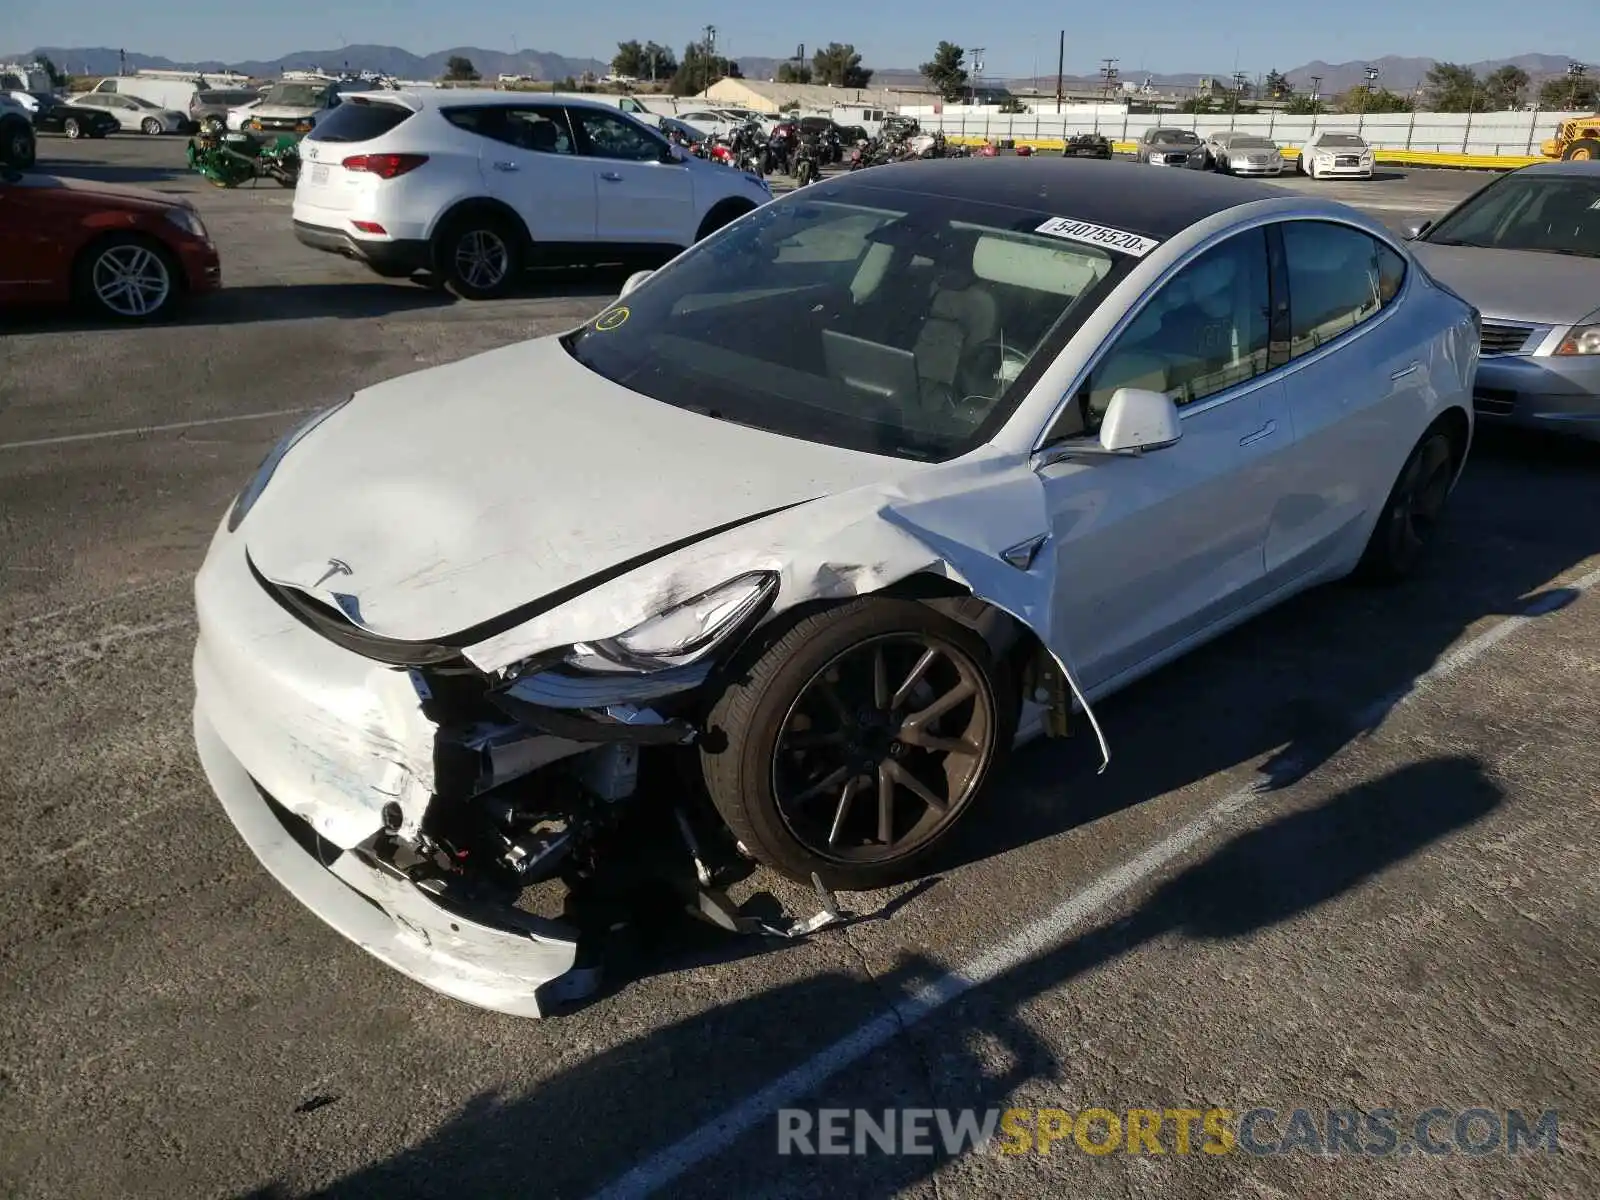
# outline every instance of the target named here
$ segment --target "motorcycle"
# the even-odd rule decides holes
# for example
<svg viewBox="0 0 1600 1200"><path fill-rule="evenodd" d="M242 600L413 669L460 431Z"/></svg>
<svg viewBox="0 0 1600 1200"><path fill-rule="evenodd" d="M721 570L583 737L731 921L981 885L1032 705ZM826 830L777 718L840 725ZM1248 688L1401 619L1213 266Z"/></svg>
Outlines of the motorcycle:
<svg viewBox="0 0 1600 1200"><path fill-rule="evenodd" d="M269 140L242 131L202 132L191 138L186 149L188 166L219 187L232 188L264 178L275 179L283 188L297 187L301 165L297 139L291 133Z"/></svg>
<svg viewBox="0 0 1600 1200"><path fill-rule="evenodd" d="M812 134L802 138L795 156L794 175L798 189L816 181L820 174L823 150L820 136Z"/></svg>

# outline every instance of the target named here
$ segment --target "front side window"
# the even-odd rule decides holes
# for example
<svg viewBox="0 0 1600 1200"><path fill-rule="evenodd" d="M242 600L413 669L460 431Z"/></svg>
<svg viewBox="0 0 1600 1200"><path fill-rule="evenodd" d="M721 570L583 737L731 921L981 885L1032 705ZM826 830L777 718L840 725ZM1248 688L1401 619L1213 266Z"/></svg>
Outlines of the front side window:
<svg viewBox="0 0 1600 1200"><path fill-rule="evenodd" d="M679 258L567 343L577 361L609 380L665 403L806 440L906 458L942 460L969 452L998 430L1068 335L1134 261L1114 251L1034 233L1052 214L839 182L769 204Z"/></svg>
<svg viewBox="0 0 1600 1200"><path fill-rule="evenodd" d="M574 124L583 131L587 141L589 154L601 158L644 162L661 160L664 144L638 124L618 114L588 109L575 108L569 111Z"/></svg>
<svg viewBox="0 0 1600 1200"><path fill-rule="evenodd" d="M265 95L263 103L269 106L278 106L299 109L318 109L326 106L331 93L330 86L299 82L273 84Z"/></svg>
<svg viewBox="0 0 1600 1200"><path fill-rule="evenodd" d="M1443 219L1421 239L1426 243L1499 249L1537 251L1600 258L1600 177L1517 172L1495 181Z"/></svg>
<svg viewBox="0 0 1600 1200"><path fill-rule="evenodd" d="M1127 387L1163 392L1182 408L1245 382L1269 370L1269 271L1265 230L1255 229L1236 235L1202 253L1161 287L1093 368L1078 398L1078 428L1056 430L1055 437L1096 432L1116 389Z"/></svg>
<svg viewBox="0 0 1600 1200"><path fill-rule="evenodd" d="M1307 354L1372 317L1397 294L1404 279L1405 265L1403 258L1381 242L1358 229L1323 221L1290 221L1281 225L1287 269L1291 314L1290 357Z"/></svg>

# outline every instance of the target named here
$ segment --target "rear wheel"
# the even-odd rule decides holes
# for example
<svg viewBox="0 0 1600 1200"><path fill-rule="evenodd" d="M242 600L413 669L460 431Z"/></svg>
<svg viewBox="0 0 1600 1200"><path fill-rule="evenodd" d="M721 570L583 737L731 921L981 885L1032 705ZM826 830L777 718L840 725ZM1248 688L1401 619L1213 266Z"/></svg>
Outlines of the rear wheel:
<svg viewBox="0 0 1600 1200"><path fill-rule="evenodd" d="M154 118L145 118L141 124L141 129L144 134L151 136L155 136L160 135L163 131L163 127L161 122Z"/></svg>
<svg viewBox="0 0 1600 1200"><path fill-rule="evenodd" d="M1457 466L1457 451L1447 433L1435 427L1424 436L1408 458L1395 483L1357 569L1358 577L1373 582L1395 582L1414 574L1433 539L1447 501Z"/></svg>
<svg viewBox="0 0 1600 1200"><path fill-rule="evenodd" d="M1572 161L1589 161L1600 160L1600 139L1590 138L1584 138L1573 142L1567 148L1563 155L1564 159Z"/></svg>
<svg viewBox="0 0 1600 1200"><path fill-rule="evenodd" d="M728 224L754 209L755 205L742 201L724 201L713 208L704 219L696 235L696 241L702 240Z"/></svg>
<svg viewBox="0 0 1600 1200"><path fill-rule="evenodd" d="M507 294L516 286L524 265L521 240L507 219L494 213L470 213L452 219L441 233L435 236L434 257L438 275L447 289L464 300L481 300L498 298Z"/></svg>
<svg viewBox="0 0 1600 1200"><path fill-rule="evenodd" d="M31 123L18 117L0 123L0 162L19 168L27 168L33 166L36 160L36 142Z"/></svg>
<svg viewBox="0 0 1600 1200"><path fill-rule="evenodd" d="M735 836L755 858L792 879L807 881L814 872L829 886L854 891L882 887L922 874L948 835L984 792L1014 737L1016 704L1002 681L1007 676L978 635L923 603L868 597L803 618L772 644L721 695L710 715L700 759L711 800Z"/></svg>
<svg viewBox="0 0 1600 1200"><path fill-rule="evenodd" d="M219 116L208 116L204 123L204 128L208 133L219 134L225 131L226 127L225 119Z"/></svg>
<svg viewBox="0 0 1600 1200"><path fill-rule="evenodd" d="M179 301L181 290L179 270L168 252L155 240L129 234L115 234L91 245L77 261L74 278L74 295L77 302L95 314L124 322L156 321L168 315Z"/></svg>
<svg viewBox="0 0 1600 1200"><path fill-rule="evenodd" d="M75 140L83 136L83 131L77 119L68 117L63 124L63 131L66 137Z"/></svg>

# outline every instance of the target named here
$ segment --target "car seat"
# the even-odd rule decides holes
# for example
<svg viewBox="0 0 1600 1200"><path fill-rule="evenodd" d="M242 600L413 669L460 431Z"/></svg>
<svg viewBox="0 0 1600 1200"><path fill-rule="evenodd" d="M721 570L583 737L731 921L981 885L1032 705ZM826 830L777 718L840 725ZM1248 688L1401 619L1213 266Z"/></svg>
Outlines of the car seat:
<svg viewBox="0 0 1600 1200"><path fill-rule="evenodd" d="M955 386L965 355L995 337L1000 327L999 306L993 294L979 281L970 266L976 240L965 242L952 261L941 269L930 291L928 306L912 348L921 382L921 402L925 415L945 412L965 398L956 394Z"/></svg>
<svg viewBox="0 0 1600 1200"><path fill-rule="evenodd" d="M1322 344L1360 323L1375 311L1380 303L1377 271L1370 240L1357 232L1332 229L1298 229L1291 223L1285 235L1293 305L1294 349L1298 353Z"/></svg>
<svg viewBox="0 0 1600 1200"><path fill-rule="evenodd" d="M526 148L539 153L558 153L560 139L558 130L553 121L542 120L535 123L524 123L526 130L523 137Z"/></svg>

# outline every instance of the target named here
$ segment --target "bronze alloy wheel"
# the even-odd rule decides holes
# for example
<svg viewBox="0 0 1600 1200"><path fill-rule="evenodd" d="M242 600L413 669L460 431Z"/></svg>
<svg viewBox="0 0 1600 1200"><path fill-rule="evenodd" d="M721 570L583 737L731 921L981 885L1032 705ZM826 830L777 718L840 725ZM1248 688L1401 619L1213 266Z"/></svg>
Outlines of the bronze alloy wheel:
<svg viewBox="0 0 1600 1200"><path fill-rule="evenodd" d="M780 815L794 837L813 855L843 863L884 863L909 857L945 830L966 809L993 755L997 725L993 696L977 664L960 648L935 634L920 631L888 634L857 643L832 658L803 685L782 722L772 763L772 792Z"/></svg>

